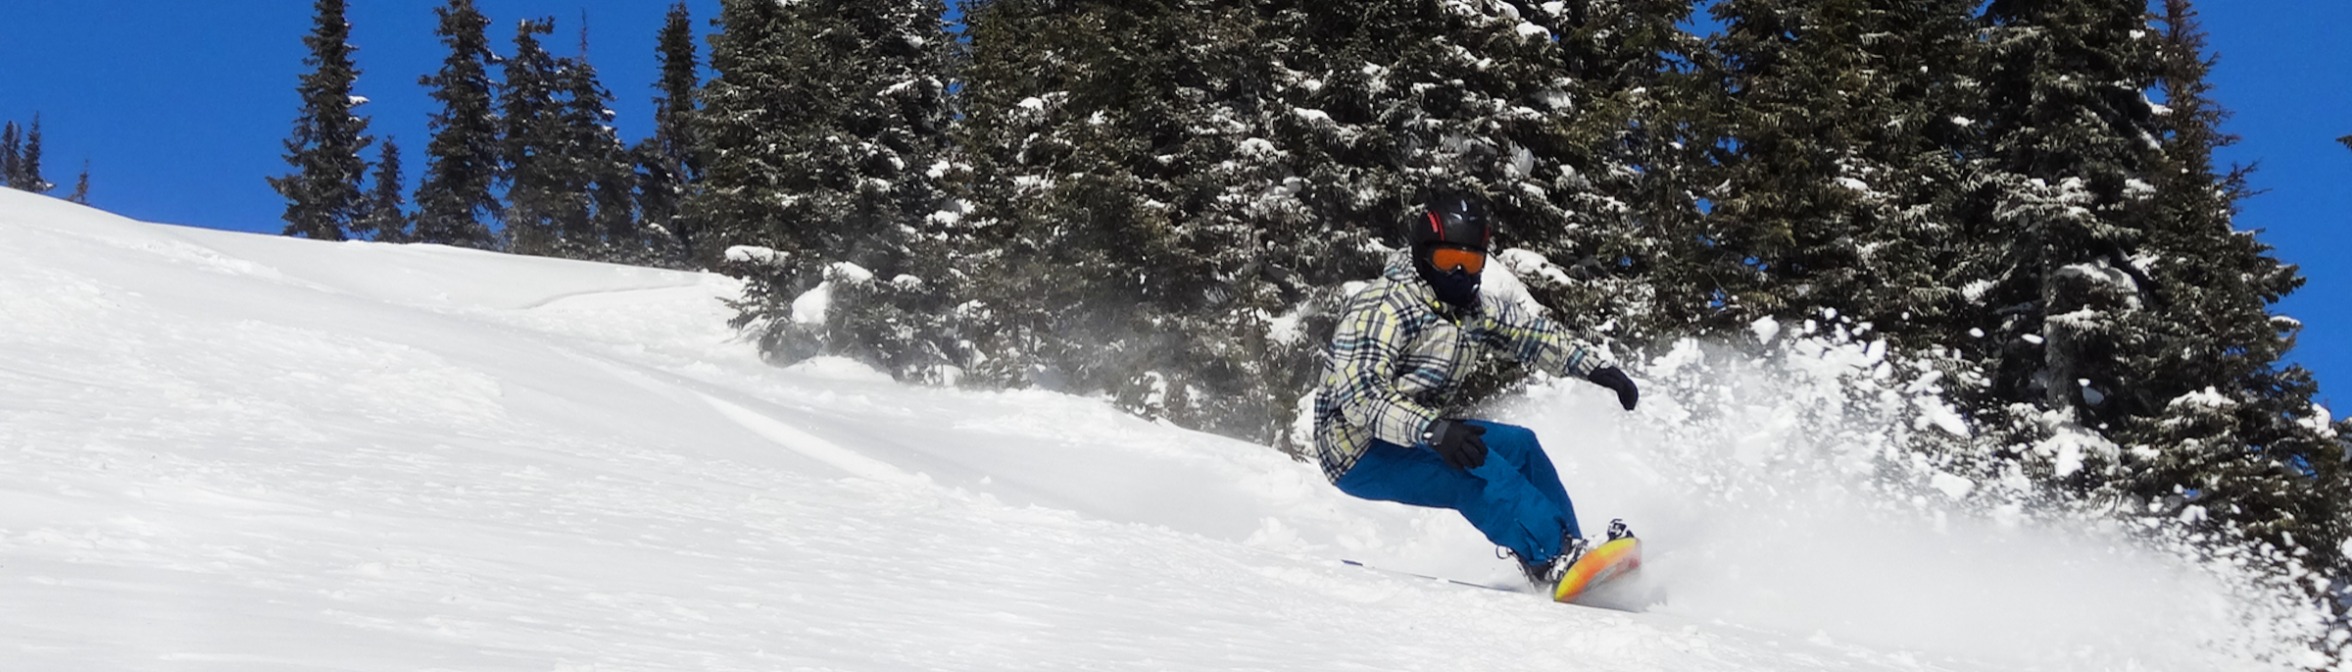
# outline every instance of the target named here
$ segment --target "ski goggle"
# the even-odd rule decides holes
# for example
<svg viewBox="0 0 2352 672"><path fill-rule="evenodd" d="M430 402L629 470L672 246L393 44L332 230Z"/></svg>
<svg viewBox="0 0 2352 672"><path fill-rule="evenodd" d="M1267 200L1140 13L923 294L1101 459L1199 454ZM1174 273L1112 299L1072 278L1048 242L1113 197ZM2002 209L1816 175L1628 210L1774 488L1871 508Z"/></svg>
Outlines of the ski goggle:
<svg viewBox="0 0 2352 672"><path fill-rule="evenodd" d="M1441 272L1449 272L1457 269L1474 276L1482 273L1487 257L1484 253L1464 248L1449 246L1432 247L1429 254L1431 266Z"/></svg>

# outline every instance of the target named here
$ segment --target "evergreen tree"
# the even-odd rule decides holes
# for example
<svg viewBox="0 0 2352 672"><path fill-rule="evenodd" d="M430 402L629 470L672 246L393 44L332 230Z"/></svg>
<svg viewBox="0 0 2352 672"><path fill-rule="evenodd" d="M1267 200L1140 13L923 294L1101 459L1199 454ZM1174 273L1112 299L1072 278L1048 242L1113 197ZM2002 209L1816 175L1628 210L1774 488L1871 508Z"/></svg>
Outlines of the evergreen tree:
<svg viewBox="0 0 2352 672"><path fill-rule="evenodd" d="M410 220L406 211L400 148L389 136L383 141L374 174L367 215L354 229L354 235L371 237L377 241L395 243L408 241Z"/></svg>
<svg viewBox="0 0 2352 672"><path fill-rule="evenodd" d="M42 169L43 151L43 137L41 119L37 113L25 135L22 147L17 160L17 174L13 182L19 189L36 193L46 193L56 186L44 178Z"/></svg>
<svg viewBox="0 0 2352 672"><path fill-rule="evenodd" d="M1708 222L1697 260L1724 299L1704 323L1713 329L1738 329L1765 315L1800 319L1830 313L1899 333L1910 333L1956 293L1944 287L1936 258L1950 247L1949 227L1963 194L1961 158L1974 152L1962 121L1980 113L1965 106L1970 102L1973 2L1856 3L1837 0L1727 0L1712 9L1726 30L1711 46L1723 88L1708 119L1716 147Z"/></svg>
<svg viewBox="0 0 2352 672"><path fill-rule="evenodd" d="M45 193L56 187L43 177L41 167L43 152L40 118L37 114L29 127L21 127L11 120L0 127L0 185L34 193Z"/></svg>
<svg viewBox="0 0 2352 672"><path fill-rule="evenodd" d="M831 118L821 122L843 141L828 144L826 161L843 171L823 188L845 213L839 224L858 233L829 252L830 258L854 262L874 272L876 281L837 280L838 315L829 316L827 350L873 362L905 379L939 380L955 346L944 323L952 293L968 281L949 260L946 238L955 232L938 214L953 210L943 183L951 156L950 68L960 47L945 23L946 6L938 0L896 0L889 2L817 0L808 9L840 21L829 28L855 37L844 43L859 68L837 72L833 86L852 99Z"/></svg>
<svg viewBox="0 0 2352 672"><path fill-rule="evenodd" d="M975 274L975 303L967 311L978 325L976 344L989 358L974 370L977 380L995 384L1020 384L1045 367L1043 349L1055 345L1047 320L1055 314L1043 305L1084 291L1046 275L1057 268L1073 268L1064 247L1033 238L1055 229L1040 206L1059 196L1052 192L1060 176L1083 177L1083 173L1056 165L1073 154L1072 141L1047 129L1070 97L1067 71L1080 67L1078 49L1048 41L1068 38L1078 21L1068 20L1052 3L1021 0L997 0L966 5L966 35L971 42L972 60L964 75L962 95L966 120L959 129L959 143L968 154L970 177L961 185L973 211L967 214L981 266ZM1073 294L1037 294L1069 288Z"/></svg>
<svg viewBox="0 0 2352 672"><path fill-rule="evenodd" d="M1863 160L1877 173L1866 177L1886 198L1873 202L1863 255L1879 286L1867 294L1871 299L1842 310L1859 316L1896 339L1910 355L1940 357L1939 341L1965 335L1951 326L1962 297L1952 270L1964 245L1963 223L1986 148L1982 120L1988 116L1983 73L1987 56L1975 16L1976 0L1934 0L1910 3L1873 15L1875 63L1871 75L1882 98L1873 115L1865 117Z"/></svg>
<svg viewBox="0 0 2352 672"><path fill-rule="evenodd" d="M506 205L502 218L508 250L520 254L551 256L562 253L566 234L579 234L588 224L590 214L582 190L571 189L571 169L562 150L567 141L558 93L559 62L542 45L538 36L553 34L552 18L520 21L514 41L514 52L503 61L504 83L500 90L501 159Z"/></svg>
<svg viewBox="0 0 2352 672"><path fill-rule="evenodd" d="M1284 309L1267 254L1280 249L1278 223L1306 219L1289 190L1284 154L1263 127L1276 99L1256 11L1223 3L1171 1L1134 3L996 2L970 16L975 60L967 82L969 146L974 149L974 227L1003 251L981 277L977 291L996 325L984 346L999 355L976 372L984 379L1109 392L1130 409L1239 435L1270 436L1279 419L1259 407L1275 369L1265 359L1272 319Z"/></svg>
<svg viewBox="0 0 2352 672"><path fill-rule="evenodd" d="M1563 174L1555 190L1567 216L1559 227L1530 232L1526 246L1561 265L1566 282L1547 272L1531 275L1535 295L1593 331L1617 329L1609 335L1634 344L1677 334L1706 319L1717 303L1713 280L1702 273L1704 221L1699 196L1706 184L1697 172L1708 164L1705 153L1715 145L1695 128L1710 99L1721 94L1716 81L1700 69L1708 57L1703 43L1681 27L1695 12L1693 0L1590 0L1549 5L1529 16L1557 34L1565 93L1575 112L1565 117L1567 140L1559 149Z"/></svg>
<svg viewBox="0 0 2352 672"><path fill-rule="evenodd" d="M85 165L77 178L74 190L68 197L67 201L88 206L89 180L89 164L85 160Z"/></svg>
<svg viewBox="0 0 2352 672"><path fill-rule="evenodd" d="M1722 304L1705 316L1710 329L1733 328L1767 315L1807 314L1804 297L1817 291L1834 301L1853 297L1863 284L1856 220L1870 185L1857 178L1850 160L1860 140L1851 136L1862 113L1858 108L1859 67L1866 58L1856 17L1826 16L1837 8L1806 0L1725 0L1710 9L1725 30L1709 45L1724 81L1709 122L1720 146L1717 171L1723 178L1701 234L1706 244L1691 247L1698 276L1714 281L1710 293Z"/></svg>
<svg viewBox="0 0 2352 672"><path fill-rule="evenodd" d="M14 187L19 184L19 174L22 151L22 143L17 123L8 120L0 129L0 186Z"/></svg>
<svg viewBox="0 0 2352 672"><path fill-rule="evenodd" d="M564 222L566 237L587 258L619 262L642 262L648 258L633 202L632 189L635 178L629 156L612 126L611 93L603 87L588 57L586 25L582 27L580 56L563 61L558 75L564 106L556 115L564 141L557 151L565 165L566 188L586 217Z"/></svg>
<svg viewBox="0 0 2352 672"><path fill-rule="evenodd" d="M274 189L287 199L285 235L340 241L365 208L360 186L367 166L360 153L373 141L365 135L368 122L354 111L363 100L354 95L353 85L359 73L353 61L344 0L315 0L315 29L303 40L310 51L304 62L314 70L303 76L298 90L304 104L292 134L285 142L287 162L296 169L293 174L268 180ZM28 143L26 174L38 188L36 143ZM38 136L37 120L33 135Z"/></svg>
<svg viewBox="0 0 2352 672"><path fill-rule="evenodd" d="M2133 416L2115 432L2130 472L2119 488L2131 501L2154 504L2137 509L2170 520L2195 520L2203 531L2224 530L2289 550L2309 567L2339 578L2352 578L2352 566L2343 555L2352 482L2337 433L2312 403L2317 388L2308 371L2281 361L2294 342L2295 322L2271 313L2270 307L2304 283L2300 273L2232 223L2239 201L2251 194L2244 166L2217 172L2212 154L2237 140L2218 129L2229 114L2211 98L2206 76L2213 64L2196 12L2187 0L2165 0L2160 43L2164 113L2157 117L2163 151L2161 169L2153 172L2154 206L2146 243L2139 255L2152 283L2152 309L2158 313L2144 346L2124 353L2124 363L2142 373L2145 384L2117 391L2105 402ZM2186 506L2196 506L2203 515L2181 516Z"/></svg>
<svg viewBox="0 0 2352 672"><path fill-rule="evenodd" d="M1399 23L1381 3L1367 3L1363 13L1332 3L1275 1L1263 4L1264 23L1256 28L1274 68L1259 122L1276 152L1261 160L1235 164L1258 172L1266 194L1289 201L1265 210L1277 221L1267 228L1265 270L1285 285L1286 298L1333 304L1344 298L1329 288L1377 274L1382 260L1371 251L1374 241L1392 242L1399 213L1414 194L1402 192L1396 142L1387 128L1377 89L1388 85L1372 81L1377 63L1356 56L1381 54L1383 23ZM1325 305L1302 312L1318 315L1337 306ZM1309 333L1329 330L1319 319ZM1413 36L1395 36L1397 44L1412 41Z"/></svg>
<svg viewBox="0 0 2352 672"><path fill-rule="evenodd" d="M849 56L856 67L837 69L825 84L851 99L816 122L826 134L838 136L815 149L816 169L829 178L820 188L831 193L819 200L839 200L840 210L850 216L842 228L856 232L832 248L836 257L896 273L907 269L908 234L943 204L934 165L946 158L952 114L948 104L947 70L954 41L946 30L944 5L938 0L859 1L855 0L813 0L806 6L834 53Z"/></svg>
<svg viewBox="0 0 2352 672"><path fill-rule="evenodd" d="M807 83L808 73L796 70L786 58L807 43L786 32L786 8L780 3L751 0L724 0L711 37L711 66L716 75L702 89L703 111L696 119L695 152L705 160L704 187L694 190L681 205L683 218L708 225L708 236L715 241L750 241L756 236L772 239L787 264L801 267L807 239L797 228L814 226L814 221L786 216L785 207L794 201L780 171L792 133L805 123L807 103L823 99ZM797 293L816 284L807 272L793 271L794 280L777 289L779 296L747 295L747 300L762 303L789 302ZM700 247L697 264L715 266L726 242Z"/></svg>
<svg viewBox="0 0 2352 672"><path fill-rule="evenodd" d="M2097 432L2115 428L2128 411L2105 400L2150 382L2123 364L2125 353L2143 344L2149 313L2146 275L2133 263L2147 233L2156 161L2154 111L2144 96L2157 75L2141 3L2115 0L1998 0L1989 5L1988 122L1984 186L1970 206L1965 242L1953 280L1968 294L1954 325L1971 331L1947 336L1987 379L1961 391L1997 445L2031 447L2023 456L2028 475L2078 494L2095 489L2112 475L2115 456L2111 444L2064 451L2043 439L2071 424Z"/></svg>
<svg viewBox="0 0 2352 672"><path fill-rule="evenodd" d="M554 31L552 18L523 22L518 29L514 54L504 61L505 86L501 90L504 162L507 188L506 230L512 252L586 259L639 260L643 258L630 191L633 178L627 158L610 124L609 97L587 57L586 30L582 31L580 57L554 58L538 38Z"/></svg>
<svg viewBox="0 0 2352 672"><path fill-rule="evenodd" d="M633 150L638 167L637 204L640 216L658 239L656 245L671 249L656 256L676 262L698 258L695 244L699 233L690 221L679 217L679 204L686 192L701 179L701 161L695 153L694 118L698 112L695 91L699 83L698 62L688 9L682 1L672 6L658 39L657 56L662 75L656 85L654 133Z"/></svg>
<svg viewBox="0 0 2352 672"><path fill-rule="evenodd" d="M419 80L443 106L430 118L433 136L427 148L427 169L416 193L415 242L487 248L495 244L487 222L497 218L502 209L492 190L500 169L499 121L494 106L494 85L488 76L487 65L496 61L485 33L487 21L470 0L451 0L447 6L435 8L439 21L436 32L451 51L437 72Z"/></svg>
<svg viewBox="0 0 2352 672"><path fill-rule="evenodd" d="M710 171L688 207L690 219L711 223L702 240L790 251L786 262L726 265L750 283L740 322L764 324L763 348L785 360L818 352L856 356L910 378L933 377L946 360L938 335L952 270L945 263L943 243L932 234L946 197L940 186L952 115L947 104L946 70L955 42L945 31L944 6L935 0L860 1L814 0L771 11L723 7L724 40L714 37L713 61L720 74L706 91L701 137L727 149L710 154ZM824 325L792 322L792 299L819 282L832 282L835 301ZM725 139L756 136L767 143L754 153ZM765 192L777 194L766 207L736 199ZM797 100L794 111L765 110L772 100ZM754 220L712 214L747 206Z"/></svg>

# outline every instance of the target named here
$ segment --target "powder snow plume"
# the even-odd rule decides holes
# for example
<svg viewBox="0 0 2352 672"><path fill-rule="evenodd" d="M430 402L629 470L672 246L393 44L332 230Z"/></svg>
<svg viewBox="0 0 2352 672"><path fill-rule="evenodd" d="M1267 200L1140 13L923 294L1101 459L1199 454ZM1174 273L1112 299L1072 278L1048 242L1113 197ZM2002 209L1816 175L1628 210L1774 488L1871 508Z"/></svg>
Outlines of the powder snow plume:
<svg viewBox="0 0 2352 672"><path fill-rule="evenodd" d="M1962 434L1968 427L1926 386L1897 384L1882 345L1815 322L1787 329L1765 322L1755 331L1769 355L1758 358L1733 348L1684 341L1644 363L1651 389L1639 414L1614 413L1589 386L1558 382L1508 402L1506 410L1547 436L1587 527L1619 515L1635 521L1652 550L1646 576L1670 597L1656 612L1806 635L1811 640L1992 660L2025 669L2229 669L2266 662L2291 667L2325 663L2303 645L2325 633L2325 613L2227 563L2200 564L2185 547L2132 539L2111 519L2028 515L2025 505L1969 495L2009 484L1975 482L1946 473L1899 447L1920 434Z"/></svg>

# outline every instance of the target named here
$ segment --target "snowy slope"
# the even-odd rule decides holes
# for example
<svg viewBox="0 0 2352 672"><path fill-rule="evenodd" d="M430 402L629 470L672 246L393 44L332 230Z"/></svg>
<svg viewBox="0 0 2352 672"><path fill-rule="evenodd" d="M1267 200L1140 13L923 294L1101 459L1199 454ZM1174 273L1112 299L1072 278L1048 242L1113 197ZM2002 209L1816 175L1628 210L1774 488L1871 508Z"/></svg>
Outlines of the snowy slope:
<svg viewBox="0 0 2352 672"><path fill-rule="evenodd" d="M323 243L140 223L48 199L0 189L0 670L1552 669L1759 670L2254 669L2279 623L2243 623L2244 604L2220 581L2160 555L2128 550L2096 531L2036 529L1871 502L1867 489L1840 482L1836 463L1875 446L1825 446L1788 391L1761 385L1740 407L1695 415L1661 388L1631 417L1580 383L1538 390L1498 411L1543 433L1589 526L1626 516L1652 545L1649 579L1669 600L1642 615L1550 604L1532 596L1453 587L1341 566L1339 558L1499 584L1513 571L1457 517L1340 497L1314 470L1265 448L1135 420L1092 400L1037 392L988 393L903 387L843 361L770 368L724 327L726 278L416 246ZM1724 371L1725 379L1771 382L1771 372Z"/></svg>

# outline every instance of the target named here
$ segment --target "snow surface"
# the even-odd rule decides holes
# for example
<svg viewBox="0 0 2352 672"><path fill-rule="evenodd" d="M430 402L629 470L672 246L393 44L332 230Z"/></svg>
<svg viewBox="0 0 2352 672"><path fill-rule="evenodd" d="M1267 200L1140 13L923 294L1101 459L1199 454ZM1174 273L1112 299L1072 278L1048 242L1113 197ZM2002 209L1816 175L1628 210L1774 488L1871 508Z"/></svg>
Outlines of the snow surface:
<svg viewBox="0 0 2352 672"><path fill-rule="evenodd" d="M1097 400L1037 392L977 392L906 387L846 360L769 367L724 326L736 284L724 278L414 245L318 242L139 223L43 197L0 189L0 666L3 670L532 670L1025 669L2154 670L2257 669L2276 624L2239 622L2244 605L2220 579L2089 529L2034 528L1933 509L1887 508L1842 466L1881 447L1830 442L1807 409L1841 394L1812 380L1873 365L1868 356L1823 351L1795 372L1707 364L1684 348L1646 366L1726 382L1730 403L1686 404L1662 384L1633 415L1581 382L1541 386L1495 410L1545 436L1589 529L1625 516L1651 544L1646 580L1667 602L1639 614L1551 604L1531 595L1468 589L1345 567L1339 559L1504 585L1514 571L1454 515L1345 498L1310 468L1266 448L1136 420Z"/></svg>

